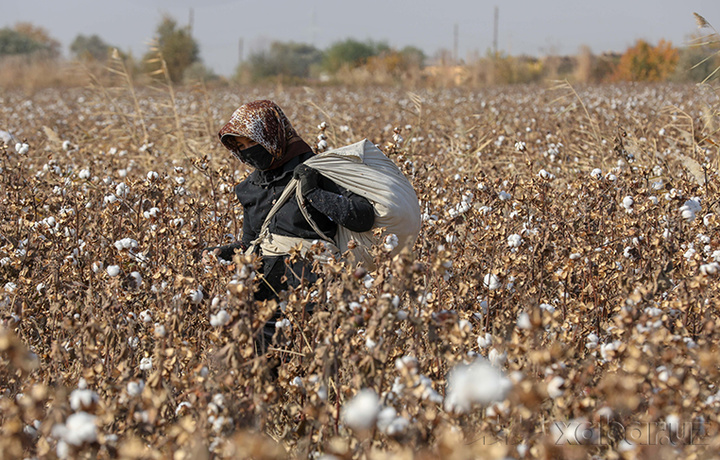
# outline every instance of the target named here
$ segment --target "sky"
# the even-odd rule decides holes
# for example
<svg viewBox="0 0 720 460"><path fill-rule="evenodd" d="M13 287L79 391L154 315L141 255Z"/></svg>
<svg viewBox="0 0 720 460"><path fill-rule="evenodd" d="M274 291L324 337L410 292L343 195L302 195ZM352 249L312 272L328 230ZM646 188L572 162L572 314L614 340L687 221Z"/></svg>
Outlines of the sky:
<svg viewBox="0 0 720 460"><path fill-rule="evenodd" d="M498 50L511 55L525 54L539 57L550 54L575 54L583 44L597 54L611 51L622 52L641 38L653 44L663 38L677 46L687 45L691 34L699 32L692 12L697 12L720 30L720 0L610 0L596 1L574 0L361 0L350 2L341 0L0 0L0 28L11 27L18 22L28 22L44 28L63 45L63 54L69 57L69 46L77 35L98 35L107 43L140 58L146 51L164 14L170 15L181 25L192 24L192 33L199 45L202 61L219 75L231 76L241 59L264 49L274 40L310 43L323 50L335 42L349 38L382 41L397 49L410 45L421 48L429 58L442 49L454 51L456 28L458 57L465 60L474 53L484 54L493 47L494 11L498 7Z"/></svg>

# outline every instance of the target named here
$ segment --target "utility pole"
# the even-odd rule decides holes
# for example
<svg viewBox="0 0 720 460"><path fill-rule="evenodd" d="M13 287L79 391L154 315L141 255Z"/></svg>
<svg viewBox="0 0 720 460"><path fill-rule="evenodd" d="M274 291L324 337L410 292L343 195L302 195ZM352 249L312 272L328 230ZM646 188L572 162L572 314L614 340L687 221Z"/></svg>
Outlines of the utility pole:
<svg viewBox="0 0 720 460"><path fill-rule="evenodd" d="M458 65L458 51L459 31L459 27L457 23L455 23L454 28L454 38L453 57L454 65Z"/></svg>
<svg viewBox="0 0 720 460"><path fill-rule="evenodd" d="M497 6L495 6L494 9L494 22L493 45L493 53L494 57L497 57L498 49L498 32L499 14L499 10Z"/></svg>

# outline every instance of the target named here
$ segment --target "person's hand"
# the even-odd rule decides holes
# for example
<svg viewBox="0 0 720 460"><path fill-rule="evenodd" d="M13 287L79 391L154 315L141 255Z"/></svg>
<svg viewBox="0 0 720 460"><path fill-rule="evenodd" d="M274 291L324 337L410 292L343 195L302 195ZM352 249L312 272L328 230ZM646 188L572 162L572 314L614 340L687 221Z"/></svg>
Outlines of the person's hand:
<svg viewBox="0 0 720 460"><path fill-rule="evenodd" d="M220 252L220 248L207 248L209 249L204 249L202 252L202 263L207 264L209 264L213 262L217 259L217 257Z"/></svg>
<svg viewBox="0 0 720 460"><path fill-rule="evenodd" d="M303 197L312 191L318 188L318 178L320 174L313 168L308 166L303 163L295 167L293 173L293 177L301 182L301 192Z"/></svg>

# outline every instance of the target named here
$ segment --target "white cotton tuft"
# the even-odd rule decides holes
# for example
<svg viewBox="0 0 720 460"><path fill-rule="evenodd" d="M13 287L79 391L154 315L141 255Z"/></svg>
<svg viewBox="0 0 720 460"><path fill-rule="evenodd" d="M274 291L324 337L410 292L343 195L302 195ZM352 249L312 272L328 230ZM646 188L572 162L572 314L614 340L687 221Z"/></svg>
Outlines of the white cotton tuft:
<svg viewBox="0 0 720 460"><path fill-rule="evenodd" d="M368 429L372 427L380 411L380 401L378 396L374 390L370 389L363 389L358 392L355 397L346 403L341 410L341 416L344 423L351 428L355 430L361 430Z"/></svg>
<svg viewBox="0 0 720 460"><path fill-rule="evenodd" d="M114 245L118 251L120 251L124 249L133 249L138 247L138 242L135 240L131 238L123 238L114 242Z"/></svg>
<svg viewBox="0 0 720 460"><path fill-rule="evenodd" d="M112 277L119 275L120 271L120 267L117 265L109 265L106 270L108 275Z"/></svg>
<svg viewBox="0 0 720 460"><path fill-rule="evenodd" d="M71 445L79 446L85 443L95 442L97 438L96 416L80 411L69 416L64 424L55 425L52 430L52 435Z"/></svg>
<svg viewBox="0 0 720 460"><path fill-rule="evenodd" d="M88 409L95 403L99 401L99 397L97 393L91 390L84 388L79 388L72 391L69 397L69 400L71 408L76 411L83 409Z"/></svg>
<svg viewBox="0 0 720 460"><path fill-rule="evenodd" d="M634 204L634 199L630 196L625 196L622 202L622 206L628 211L632 210L632 208Z"/></svg>
<svg viewBox="0 0 720 460"><path fill-rule="evenodd" d="M516 248L520 246L523 242L522 237L518 234L513 234L509 236L508 236L507 240L508 242L508 246L512 248Z"/></svg>
<svg viewBox="0 0 720 460"><path fill-rule="evenodd" d="M700 198L696 197L686 201L680 208L681 215L685 220L691 221L696 218L696 214L700 212L702 208L700 202Z"/></svg>
<svg viewBox="0 0 720 460"><path fill-rule="evenodd" d="M389 252L394 250L398 245L399 243L398 238L395 234L391 234L387 236L386 237L383 245L385 250Z"/></svg>
<svg viewBox="0 0 720 460"><path fill-rule="evenodd" d="M498 278L495 274L489 273L485 275L483 282L484 286L488 288L490 290L495 290L501 287L501 284Z"/></svg>
<svg viewBox="0 0 720 460"><path fill-rule="evenodd" d="M565 383L565 379L559 376L554 376L547 385L547 390L548 394L551 398L555 399L561 396L564 391L561 387Z"/></svg>
<svg viewBox="0 0 720 460"><path fill-rule="evenodd" d="M137 381L132 381L127 384L127 391L128 395L132 397L139 396L142 392L145 386L145 383L142 379Z"/></svg>
<svg viewBox="0 0 720 460"><path fill-rule="evenodd" d="M478 358L471 365L461 364L451 370L448 376L448 383L444 406L446 411L457 413L467 413L474 404L486 405L504 400L512 387L512 382L498 369L482 358Z"/></svg>
<svg viewBox="0 0 720 460"><path fill-rule="evenodd" d="M150 371L152 368L152 358L150 357L144 357L146 358L142 358L139 365L139 369L143 371Z"/></svg>
<svg viewBox="0 0 720 460"><path fill-rule="evenodd" d="M26 143L16 143L15 148L16 152L21 155L24 155L28 153L29 149L29 145Z"/></svg>
<svg viewBox="0 0 720 460"><path fill-rule="evenodd" d="M532 325L528 313L523 311L519 313L517 320L517 327L520 329L526 330L531 329Z"/></svg>
<svg viewBox="0 0 720 460"><path fill-rule="evenodd" d="M203 293L201 289L196 289L198 290L194 290L189 293L189 297L192 303L197 304L198 304L202 301L204 297Z"/></svg>
<svg viewBox="0 0 720 460"><path fill-rule="evenodd" d="M210 319L210 323L212 327L222 327L226 325L230 322L231 318L225 309L222 309L215 314L211 314Z"/></svg>

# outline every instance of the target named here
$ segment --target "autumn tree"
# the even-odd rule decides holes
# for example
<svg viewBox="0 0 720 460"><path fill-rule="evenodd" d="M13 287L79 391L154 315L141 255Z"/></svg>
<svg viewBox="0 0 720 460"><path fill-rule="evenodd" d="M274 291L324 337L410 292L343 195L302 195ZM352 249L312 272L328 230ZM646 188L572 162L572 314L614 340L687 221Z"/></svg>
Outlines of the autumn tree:
<svg viewBox="0 0 720 460"><path fill-rule="evenodd" d="M616 81L661 81L667 79L674 71L678 61L679 55L678 50L672 46L672 43L664 40L660 41L656 47L643 40L638 40L634 46L628 49L621 57L619 62L612 75L611 80Z"/></svg>
<svg viewBox="0 0 720 460"><path fill-rule="evenodd" d="M156 31L156 48L147 53L144 60L147 64L146 70L153 72L158 69L156 59L159 52L161 54L166 63L169 76L172 82L180 82L183 80L184 72L193 64L200 61L198 44L191 35L189 27L179 27L176 21L172 18L168 16L164 16Z"/></svg>

